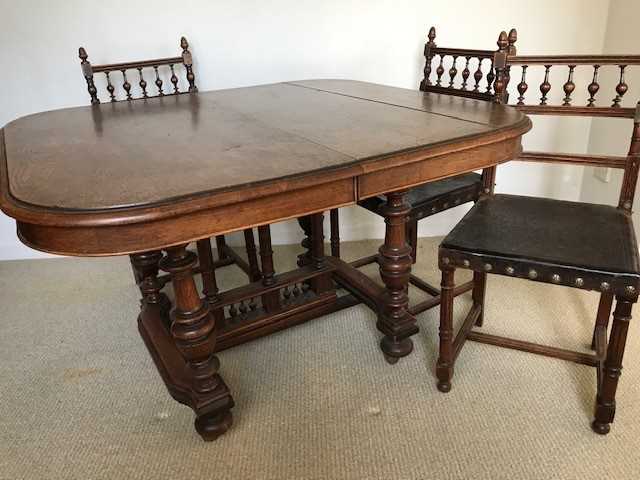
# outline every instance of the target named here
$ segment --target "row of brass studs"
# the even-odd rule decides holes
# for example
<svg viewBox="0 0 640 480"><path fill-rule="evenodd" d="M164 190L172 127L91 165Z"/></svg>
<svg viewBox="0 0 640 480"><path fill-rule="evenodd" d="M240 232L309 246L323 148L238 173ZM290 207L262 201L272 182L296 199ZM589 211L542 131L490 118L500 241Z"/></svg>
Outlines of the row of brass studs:
<svg viewBox="0 0 640 480"><path fill-rule="evenodd" d="M584 279L580 277L576 277L573 284L577 287L584 287ZM610 290L611 286L608 282L603 282L599 285L602 292L606 292ZM534 269L530 269L528 273L528 277L533 280L538 278L538 272ZM560 275L556 273L551 276L551 282L558 284L562 281ZM636 290L634 286L629 285L625 287L626 294L630 295L635 294ZM515 275L515 269L511 266L507 266L505 269L505 273L509 275ZM486 272L489 272L493 270L493 266L489 263L485 263L483 267ZM441 262L445 265L449 265L450 261L449 257L443 257ZM470 264L469 260L465 259L462 262L464 267L469 268Z"/></svg>

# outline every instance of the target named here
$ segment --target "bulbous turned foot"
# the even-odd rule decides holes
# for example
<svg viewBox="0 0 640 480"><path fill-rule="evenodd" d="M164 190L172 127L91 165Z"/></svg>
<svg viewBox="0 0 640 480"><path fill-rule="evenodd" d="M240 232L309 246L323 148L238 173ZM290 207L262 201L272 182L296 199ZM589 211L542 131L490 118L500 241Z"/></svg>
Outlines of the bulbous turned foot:
<svg viewBox="0 0 640 480"><path fill-rule="evenodd" d="M390 364L394 364L398 362L399 358L403 357L411 353L413 349L413 341L409 338L398 341L388 337L384 337L380 342L380 346L386 360Z"/></svg>
<svg viewBox="0 0 640 480"><path fill-rule="evenodd" d="M603 435L607 435L610 431L610 424L605 422L600 422L596 420L594 420L591 425L593 431L598 434Z"/></svg>
<svg viewBox="0 0 640 480"><path fill-rule="evenodd" d="M205 441L213 441L226 432L232 426L233 420L231 411L225 411L221 413L204 415L196 418L195 423L196 430Z"/></svg>
<svg viewBox="0 0 640 480"><path fill-rule="evenodd" d="M449 381L438 381L437 386L438 390L443 393L448 393L451 389L451 382Z"/></svg>

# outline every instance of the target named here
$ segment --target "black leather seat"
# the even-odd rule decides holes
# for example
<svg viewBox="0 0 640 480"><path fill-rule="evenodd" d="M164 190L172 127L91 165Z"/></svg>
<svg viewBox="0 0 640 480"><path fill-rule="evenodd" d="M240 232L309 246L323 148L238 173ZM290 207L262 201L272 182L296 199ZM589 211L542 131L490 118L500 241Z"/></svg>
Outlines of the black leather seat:
<svg viewBox="0 0 640 480"><path fill-rule="evenodd" d="M471 263L483 262L482 268L492 273L529 278L539 281L563 284L596 290L603 290L601 283L607 281L612 292L629 286L637 288L640 275L640 267L637 244L630 215L622 210L612 206L562 201L542 198L508 195L493 195L481 199L476 204L441 243L442 255L450 251L449 260L462 265L465 260Z"/></svg>
<svg viewBox="0 0 640 480"><path fill-rule="evenodd" d="M410 221L416 221L458 205L477 200L482 189L482 178L480 174L473 172L429 183L410 189L405 198L411 209L409 215ZM363 201L358 204L376 214L381 214L381 208L386 204L386 195L380 195Z"/></svg>

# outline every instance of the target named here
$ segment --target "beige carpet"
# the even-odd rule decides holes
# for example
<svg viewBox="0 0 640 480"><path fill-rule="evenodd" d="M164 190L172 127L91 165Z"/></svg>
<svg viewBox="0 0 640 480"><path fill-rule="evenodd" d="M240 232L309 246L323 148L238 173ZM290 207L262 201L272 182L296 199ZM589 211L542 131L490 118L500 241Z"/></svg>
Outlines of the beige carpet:
<svg viewBox="0 0 640 480"><path fill-rule="evenodd" d="M640 335L632 321L623 377L619 389L617 418L609 437L596 436L589 428L595 390L595 371L588 367L473 343L467 344L459 358L452 391L447 396L436 391L433 371L436 357L437 309L420 316L415 352L394 366L387 365L379 350L374 315L362 305L222 353L222 372L236 399L233 430L214 443L203 443L193 430L193 412L170 399L136 330L138 294L132 286L128 259L56 259L0 263L0 480L39 479L426 479L430 478L545 479L638 478L640 464ZM587 347L598 297L594 294L495 277L490 277L485 330L568 347ZM421 240L419 273L437 282L434 258L437 239ZM378 242L357 242L343 245L346 258L374 251ZM276 247L276 261L281 271L291 266L297 247ZM243 279L231 266L219 279L222 286L232 286ZM467 297L458 301L458 318L469 305Z"/></svg>

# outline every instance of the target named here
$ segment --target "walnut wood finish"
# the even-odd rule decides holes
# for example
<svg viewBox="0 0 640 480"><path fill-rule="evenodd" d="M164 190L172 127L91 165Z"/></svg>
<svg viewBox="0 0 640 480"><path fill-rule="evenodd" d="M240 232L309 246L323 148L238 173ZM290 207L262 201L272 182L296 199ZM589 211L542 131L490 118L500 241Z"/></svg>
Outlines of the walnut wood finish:
<svg viewBox="0 0 640 480"><path fill-rule="evenodd" d="M506 91L512 65L522 65L522 76L517 88L519 95L516 108L529 113L602 117L635 118L627 157L538 152L522 152L519 160L591 165L625 169L617 208L606 206L504 195L484 196L443 241L438 254L443 286L441 310L440 354L437 365L438 389L449 392L456 358L466 339L572 361L596 367L598 374L598 390L593 431L608 434L615 410L615 396L632 304L636 302L640 285L640 262L631 217L640 159L640 102L634 111L620 107L628 87L623 77L627 66L640 65L640 56L517 56L510 50L496 72L495 88L496 98L507 99ZM600 301L592 341L593 355L473 331L471 321L464 323L454 339L452 327L452 282L456 267L474 270L474 304L468 317L477 316L476 325L482 326L487 273L497 274L600 292ZM611 107L596 106L596 97L600 89L598 76L604 66L617 66L619 78ZM574 70L581 65L591 65L593 76L587 88L589 95L588 106L574 108L571 97L576 88ZM530 66L544 66L544 79L539 88L542 97L537 105L526 105L527 76ZM563 86L564 97L561 104L552 104L548 96L552 88L549 72L556 65L568 65L568 75ZM614 296L617 302L613 327L607 344L607 328ZM546 237L561 238L562 242L545 242L540 233ZM505 32L499 42L503 50Z"/></svg>
<svg viewBox="0 0 640 480"><path fill-rule="evenodd" d="M142 282L144 300L138 328L172 396L196 411L196 429L208 440L228 429L233 401L220 376L213 352L355 303L353 296L338 299L328 275L371 300L369 306L378 312L384 352L392 361L411 351L410 335L418 331L413 318L407 311L406 292L412 260L405 239L406 206L401 191L420 184L504 162L521 153L521 136L531 127L528 119L517 111L495 104L345 80L316 80L125 102L118 102L33 115L10 123L0 133L0 207L17 221L20 240L44 251L83 256L131 254ZM388 235L380 252L382 273L387 288L380 287L337 258L323 256L321 213L385 192L393 200L386 209ZM199 269L207 278L206 301L198 297L193 279L196 257L184 248L190 242L259 225L262 279L229 292L217 292L209 254L201 253ZM301 216L308 226L309 250L300 269L278 275L273 272L268 223ZM156 265L159 250L167 252L159 264L170 273L177 302L169 318L161 304Z"/></svg>

